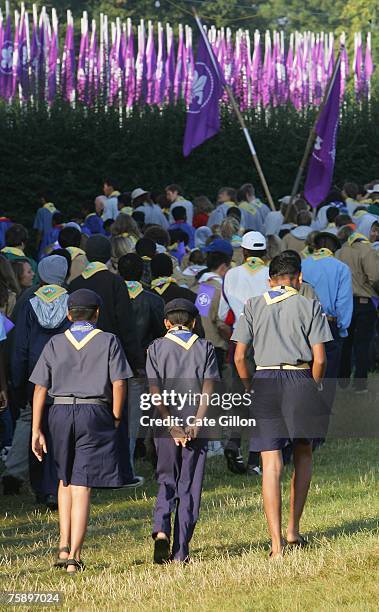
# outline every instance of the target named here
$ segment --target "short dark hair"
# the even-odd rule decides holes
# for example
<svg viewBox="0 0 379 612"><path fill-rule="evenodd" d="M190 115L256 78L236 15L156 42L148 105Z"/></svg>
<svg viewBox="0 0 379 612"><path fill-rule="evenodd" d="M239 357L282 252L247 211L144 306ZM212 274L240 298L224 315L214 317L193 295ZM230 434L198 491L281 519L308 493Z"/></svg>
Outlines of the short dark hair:
<svg viewBox="0 0 379 612"><path fill-rule="evenodd" d="M300 254L296 251L292 249L289 249L282 251L281 255L285 258L291 260L291 259L297 262L301 265L301 258Z"/></svg>
<svg viewBox="0 0 379 612"><path fill-rule="evenodd" d="M310 213L306 210L301 210L297 215L296 219L297 223L297 225L302 226L310 226L312 222L312 217Z"/></svg>
<svg viewBox="0 0 379 612"><path fill-rule="evenodd" d="M228 197L230 198L230 201L237 202L237 193L236 189L229 187L223 187L219 189L218 194L219 195L224 192L227 193Z"/></svg>
<svg viewBox="0 0 379 612"><path fill-rule="evenodd" d="M104 177L103 184L105 184L115 188L117 187L117 181L113 178L115 177L109 177L109 176L105 178Z"/></svg>
<svg viewBox="0 0 379 612"><path fill-rule="evenodd" d="M187 215L186 210L184 206L174 206L174 207L171 212L173 217L175 221L182 220L187 220Z"/></svg>
<svg viewBox="0 0 379 612"><path fill-rule="evenodd" d="M148 238L144 237L140 239L136 243L135 247L136 253L141 257L147 256L148 257L153 258L156 253L156 245L154 241Z"/></svg>
<svg viewBox="0 0 379 612"><path fill-rule="evenodd" d="M60 211L56 211L52 216L52 224L55 225L59 225L63 224L64 220L64 216L63 215Z"/></svg>
<svg viewBox="0 0 379 612"><path fill-rule="evenodd" d="M120 258L118 262L118 269L119 273L124 280L131 281L140 281L142 277L143 273L144 264L142 258L136 253L128 253Z"/></svg>
<svg viewBox="0 0 379 612"><path fill-rule="evenodd" d="M180 185L176 184L171 184L167 186L166 186L165 190L167 191L176 192L180 195L182 194L182 189Z"/></svg>
<svg viewBox="0 0 379 612"><path fill-rule="evenodd" d="M337 227L342 227L351 223L352 223L352 219L348 214L342 213L344 214L338 214L336 218L335 219L335 223Z"/></svg>
<svg viewBox="0 0 379 612"><path fill-rule="evenodd" d="M334 253L339 249L341 245L340 241L337 236L331 235L333 234L328 235L324 233L319 233L321 234L316 235L314 240L315 248L318 249L324 248L328 249Z"/></svg>
<svg viewBox="0 0 379 612"><path fill-rule="evenodd" d="M329 223L334 222L336 218L339 214L339 208L334 206L332 206L328 208L326 212L326 216Z"/></svg>
<svg viewBox="0 0 379 612"><path fill-rule="evenodd" d="M112 226L114 222L114 219L110 218L111 219L108 219L103 222L103 226L104 230L106 230Z"/></svg>
<svg viewBox="0 0 379 612"><path fill-rule="evenodd" d="M242 251L245 258L250 257L256 257L261 258L265 256L267 252L267 249L259 250L252 250L242 247Z"/></svg>
<svg viewBox="0 0 379 612"><path fill-rule="evenodd" d="M356 199L358 195L362 192L358 184L351 182L345 182L343 186L343 190L348 197L354 199Z"/></svg>
<svg viewBox="0 0 379 612"><path fill-rule="evenodd" d="M301 259L297 260L294 256L288 256L288 251L274 257L270 264L269 270L269 274L270 278L289 276L290 278L300 274L301 272Z"/></svg>
<svg viewBox="0 0 379 612"><path fill-rule="evenodd" d="M90 321L95 316L97 309L97 307L93 308L89 307L85 308L86 307L74 307L70 309L69 308L69 313L72 318L73 321Z"/></svg>
<svg viewBox="0 0 379 612"><path fill-rule="evenodd" d="M151 262L151 268L152 276L155 278L162 276L171 276L173 272L173 263L171 258L167 254L161 253L163 254L158 254L154 256Z"/></svg>
<svg viewBox="0 0 379 612"><path fill-rule="evenodd" d="M169 320L171 324L176 325L181 325L189 327L193 322L194 318L191 314L186 311L180 310L176 311L173 311L167 314L166 318Z"/></svg>
<svg viewBox="0 0 379 612"><path fill-rule="evenodd" d="M58 238L58 242L63 249L70 247L80 247L81 241L81 232L75 227L69 226L62 229L59 234Z"/></svg>
<svg viewBox="0 0 379 612"><path fill-rule="evenodd" d="M137 224L140 229L141 231L145 223L145 213L142 211L140 211L134 210L131 216Z"/></svg>
<svg viewBox="0 0 379 612"><path fill-rule="evenodd" d="M174 229L169 231L171 245L177 242L182 242L187 246L189 242L189 236L187 233L180 229Z"/></svg>
<svg viewBox="0 0 379 612"><path fill-rule="evenodd" d="M212 271L216 270L223 264L229 265L231 261L231 257L225 253L217 252L209 252L207 254L206 263L208 271Z"/></svg>
<svg viewBox="0 0 379 612"><path fill-rule="evenodd" d="M254 187L251 183L247 183L245 184L244 184L238 189L237 194L237 198L238 202L242 202L247 200L249 196L255 195L255 191Z"/></svg>
<svg viewBox="0 0 379 612"><path fill-rule="evenodd" d="M158 225L152 225L148 227L144 233L144 237L154 242L167 247L170 243L170 236L168 232L162 227Z"/></svg>
<svg viewBox="0 0 379 612"><path fill-rule="evenodd" d="M28 239L28 231L23 225L15 223L6 231L5 236L5 240L6 246L11 247L19 247L22 243L26 243Z"/></svg>

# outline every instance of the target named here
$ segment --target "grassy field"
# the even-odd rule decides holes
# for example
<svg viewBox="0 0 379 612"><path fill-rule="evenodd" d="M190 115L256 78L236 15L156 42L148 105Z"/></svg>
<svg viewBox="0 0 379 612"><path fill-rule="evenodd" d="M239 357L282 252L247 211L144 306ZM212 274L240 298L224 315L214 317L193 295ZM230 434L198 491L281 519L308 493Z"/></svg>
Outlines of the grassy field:
<svg viewBox="0 0 379 612"><path fill-rule="evenodd" d="M1 541L0 590L59 591L63 593L65 610L181 610L194 609L211 611L224 610L377 610L379 554L378 525L379 506L378 483L378 446L376 440L332 441L316 453L314 477L303 521L303 531L312 542L307 551L293 551L277 562L268 561L268 542L259 484L244 477L229 475L222 457L208 460L201 515L192 544L192 563L187 566L156 566L152 565L151 517L156 487L149 464L140 463L137 470L146 477L146 486L132 496L122 491L94 492L89 532L83 556L88 570L73 579L61 571L51 568L57 535L57 514L36 510L30 494L1 498ZM284 477L285 502L288 506L289 470Z"/></svg>

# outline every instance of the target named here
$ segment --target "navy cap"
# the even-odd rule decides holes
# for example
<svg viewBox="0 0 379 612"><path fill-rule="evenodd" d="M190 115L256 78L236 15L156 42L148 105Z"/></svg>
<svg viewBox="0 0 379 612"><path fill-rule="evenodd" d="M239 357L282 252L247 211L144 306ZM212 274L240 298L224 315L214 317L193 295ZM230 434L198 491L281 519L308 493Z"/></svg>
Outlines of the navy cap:
<svg viewBox="0 0 379 612"><path fill-rule="evenodd" d="M68 309L77 308L98 308L101 304L101 299L99 295L93 291L88 289L83 288L75 291L69 296L68 301Z"/></svg>
<svg viewBox="0 0 379 612"><path fill-rule="evenodd" d="M182 298L177 298L168 302L165 306L164 311L164 315L167 316L170 312L179 311L189 312L188 313L195 318L198 314L198 310L194 304L189 300Z"/></svg>
<svg viewBox="0 0 379 612"><path fill-rule="evenodd" d="M233 248L230 242L221 238L217 238L208 245L203 249L206 252L212 253L215 252L219 252L231 257L233 256Z"/></svg>

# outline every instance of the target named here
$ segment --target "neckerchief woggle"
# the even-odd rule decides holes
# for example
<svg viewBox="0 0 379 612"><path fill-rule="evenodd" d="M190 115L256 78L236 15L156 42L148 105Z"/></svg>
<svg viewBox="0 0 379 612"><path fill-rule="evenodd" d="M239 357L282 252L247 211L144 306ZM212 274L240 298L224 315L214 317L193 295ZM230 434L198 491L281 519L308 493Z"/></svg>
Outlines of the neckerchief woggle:
<svg viewBox="0 0 379 612"><path fill-rule="evenodd" d="M317 250L310 256L314 260L318 260L329 257L334 257L334 254L330 249L326 248L322 248Z"/></svg>
<svg viewBox="0 0 379 612"><path fill-rule="evenodd" d="M250 257L244 262L246 263L242 264L245 268L246 269L251 272L254 273L265 267L265 264L263 260L257 257Z"/></svg>

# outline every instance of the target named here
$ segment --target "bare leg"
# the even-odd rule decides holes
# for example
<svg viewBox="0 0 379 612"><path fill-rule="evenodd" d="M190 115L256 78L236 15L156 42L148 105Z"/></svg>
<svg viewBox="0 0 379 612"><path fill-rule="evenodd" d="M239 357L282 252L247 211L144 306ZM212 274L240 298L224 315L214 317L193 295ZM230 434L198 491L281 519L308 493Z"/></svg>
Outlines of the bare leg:
<svg viewBox="0 0 379 612"><path fill-rule="evenodd" d="M81 549L85 536L87 528L89 514L91 489L87 487L71 485L72 506L71 509L71 547L70 558L72 559L80 560ZM73 571L73 566L69 565L68 570Z"/></svg>
<svg viewBox="0 0 379 612"><path fill-rule="evenodd" d="M262 488L264 508L272 542L272 557L280 556L282 552L283 543L281 525L281 477L283 469L282 450L275 450L273 451L266 451L261 453L263 469Z"/></svg>
<svg viewBox="0 0 379 612"><path fill-rule="evenodd" d="M312 448L311 444L297 444L294 448L294 472L291 481L290 515L287 533L287 538L289 542L297 541L300 535L299 530L299 524L302 515L308 492L311 480L312 472Z"/></svg>
<svg viewBox="0 0 379 612"><path fill-rule="evenodd" d="M60 528L60 539L59 548L67 547L70 548L71 519L71 485L64 486L62 481L60 481L58 491L59 526ZM59 558L64 559L68 558L70 554L63 552L59 553Z"/></svg>

